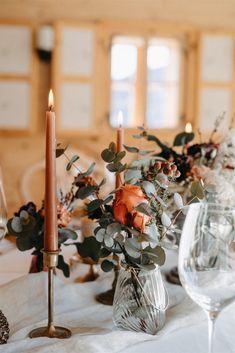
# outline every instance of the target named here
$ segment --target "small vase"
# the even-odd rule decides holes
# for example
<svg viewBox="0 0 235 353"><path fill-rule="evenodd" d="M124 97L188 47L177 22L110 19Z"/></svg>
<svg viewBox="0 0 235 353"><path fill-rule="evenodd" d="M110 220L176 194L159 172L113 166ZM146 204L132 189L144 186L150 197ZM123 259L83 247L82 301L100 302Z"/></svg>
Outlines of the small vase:
<svg viewBox="0 0 235 353"><path fill-rule="evenodd" d="M139 332L143 332L154 335L162 328L165 322L165 312L167 305L168 299L159 267L151 271L147 271L130 268L121 268L119 274L114 298L113 309L113 319L116 326L125 329Z"/></svg>

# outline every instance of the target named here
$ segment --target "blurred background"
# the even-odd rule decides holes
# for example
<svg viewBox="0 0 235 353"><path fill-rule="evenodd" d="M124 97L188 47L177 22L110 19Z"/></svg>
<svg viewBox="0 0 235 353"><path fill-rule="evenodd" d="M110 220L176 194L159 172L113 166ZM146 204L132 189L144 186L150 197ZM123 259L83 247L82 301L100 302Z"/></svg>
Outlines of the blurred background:
<svg viewBox="0 0 235 353"><path fill-rule="evenodd" d="M111 140L115 140L119 110L123 112L123 124L126 144L133 145L140 142L132 138L137 126L143 125L162 140L170 143L177 132L184 131L186 123L190 123L194 132L209 133L213 129L214 119L226 112L221 131L231 126L235 105L235 21L235 0L218 1L204 0L193 1L181 0L0 0L0 163L7 202L9 216L24 202L33 200L40 205L44 190L44 148L45 117L49 88L54 91L58 142L70 143L70 153L76 153L81 156L81 167L85 168L94 160L98 162L100 175L104 172L99 156L101 151ZM65 160L58 161L58 182L60 186L66 184Z"/></svg>

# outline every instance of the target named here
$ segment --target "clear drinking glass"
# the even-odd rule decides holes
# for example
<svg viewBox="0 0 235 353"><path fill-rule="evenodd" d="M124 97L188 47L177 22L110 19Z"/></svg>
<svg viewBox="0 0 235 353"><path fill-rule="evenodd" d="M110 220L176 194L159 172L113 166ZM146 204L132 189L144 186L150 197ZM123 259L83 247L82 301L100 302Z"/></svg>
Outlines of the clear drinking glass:
<svg viewBox="0 0 235 353"><path fill-rule="evenodd" d="M206 312L208 319L208 339L209 345L208 352L212 353L212 348L214 328L215 321L222 309L235 300L235 208L223 206L224 205L205 203L198 203L189 206L182 233L179 250L179 273L182 284L191 298Z"/></svg>
<svg viewBox="0 0 235 353"><path fill-rule="evenodd" d="M7 215L7 211L6 200L4 190L3 183L1 175L1 169L0 172L0 241L3 239L6 233Z"/></svg>

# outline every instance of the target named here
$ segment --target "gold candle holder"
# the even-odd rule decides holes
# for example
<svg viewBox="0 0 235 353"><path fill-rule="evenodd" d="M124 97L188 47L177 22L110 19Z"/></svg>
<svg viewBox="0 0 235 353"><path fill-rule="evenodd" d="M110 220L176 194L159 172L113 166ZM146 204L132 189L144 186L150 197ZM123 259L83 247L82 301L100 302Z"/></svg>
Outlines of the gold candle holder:
<svg viewBox="0 0 235 353"><path fill-rule="evenodd" d="M42 337L57 338L62 339L71 337L71 331L66 328L58 326L54 326L54 321L53 323L54 315L54 270L58 263L58 257L59 251L52 251L54 252L47 251L43 251L44 265L46 265L48 269L48 322L47 326L37 328L33 330L29 333L29 337L32 338Z"/></svg>

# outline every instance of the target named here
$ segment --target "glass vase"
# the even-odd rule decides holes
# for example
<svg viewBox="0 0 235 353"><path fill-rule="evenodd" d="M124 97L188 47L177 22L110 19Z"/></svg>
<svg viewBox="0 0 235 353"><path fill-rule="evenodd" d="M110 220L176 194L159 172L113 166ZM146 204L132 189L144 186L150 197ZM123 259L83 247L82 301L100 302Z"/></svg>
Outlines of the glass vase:
<svg viewBox="0 0 235 353"><path fill-rule="evenodd" d="M167 295L159 268L149 271L142 270L131 268L121 268L119 274L114 298L113 309L113 319L116 326L128 330L140 332L143 332L154 335L162 328L165 322L165 312L168 301Z"/></svg>

